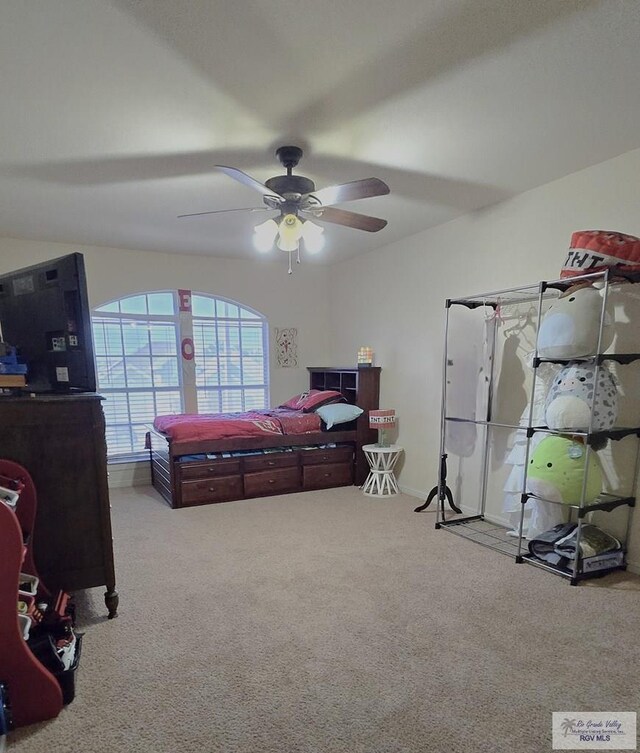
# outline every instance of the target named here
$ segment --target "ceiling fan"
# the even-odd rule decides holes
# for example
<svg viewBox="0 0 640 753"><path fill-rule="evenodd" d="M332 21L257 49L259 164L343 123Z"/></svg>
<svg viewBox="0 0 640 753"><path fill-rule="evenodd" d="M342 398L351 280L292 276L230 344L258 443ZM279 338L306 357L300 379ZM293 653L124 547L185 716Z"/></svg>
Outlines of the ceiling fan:
<svg viewBox="0 0 640 753"><path fill-rule="evenodd" d="M289 274L291 274L291 253L297 251L297 262L300 262L300 240L304 242L305 249L311 253L319 251L323 244L323 228L312 221L327 222L370 232L378 232L388 224L386 220L341 209L333 206L338 203L389 194L390 190L386 183L376 178L362 179L317 190L313 181L303 176L292 174L293 168L297 166L304 152L298 146L281 146L276 151L276 155L287 174L270 178L263 184L239 169L221 165L214 166L237 181L261 193L265 206L202 212L179 215L180 218L239 211L279 211L279 217L270 219L256 226L254 234L254 244L259 251L268 251L276 244L278 248L289 253Z"/></svg>

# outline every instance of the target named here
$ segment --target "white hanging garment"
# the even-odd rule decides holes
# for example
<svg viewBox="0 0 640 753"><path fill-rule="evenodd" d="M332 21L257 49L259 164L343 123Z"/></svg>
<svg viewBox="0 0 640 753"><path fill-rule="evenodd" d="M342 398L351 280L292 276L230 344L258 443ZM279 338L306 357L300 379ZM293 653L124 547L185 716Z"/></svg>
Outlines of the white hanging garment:
<svg viewBox="0 0 640 753"><path fill-rule="evenodd" d="M527 438L525 430L515 432L515 439L505 462L512 467L504 487L503 511L507 516L515 535L519 531L521 504L521 496L524 490L524 465L526 457ZM527 539L564 521L564 510L557 505L536 500L531 500L527 504L523 534ZM544 411L546 397L557 369L550 364L543 363L537 368L534 392L532 425L544 425ZM542 433L536 433L531 438L529 452L530 457L537 444L547 436ZM520 424L524 427L528 426L530 408L527 404L521 414ZM532 366L533 353L526 358L528 366ZM546 527L540 529L541 524Z"/></svg>
<svg viewBox="0 0 640 753"><path fill-rule="evenodd" d="M450 335L450 345L448 349L446 415L473 421L487 419L488 386L491 376L491 356L493 333L495 322L494 318L480 319L480 310L458 312L457 328L460 330L458 334ZM477 426L473 423L448 421L446 428L445 445L448 453L460 457L472 457L475 451L477 440ZM482 345L479 344L481 332Z"/></svg>

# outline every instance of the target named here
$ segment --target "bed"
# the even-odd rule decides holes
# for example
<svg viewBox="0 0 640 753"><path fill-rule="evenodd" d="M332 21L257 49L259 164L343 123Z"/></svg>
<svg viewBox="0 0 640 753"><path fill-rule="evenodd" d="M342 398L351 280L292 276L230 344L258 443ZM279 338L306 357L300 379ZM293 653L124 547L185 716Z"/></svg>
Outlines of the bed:
<svg viewBox="0 0 640 753"><path fill-rule="evenodd" d="M368 411L379 407L379 367L346 368L330 367L309 367L309 391L314 392L334 392L342 403L359 406L364 411L358 419L329 428L313 410L306 412L289 406L237 414L217 414L213 416L174 416L157 418L147 435L153 485L173 508L177 508L354 484L363 485L369 468L361 446L376 440L376 433L369 429Z"/></svg>

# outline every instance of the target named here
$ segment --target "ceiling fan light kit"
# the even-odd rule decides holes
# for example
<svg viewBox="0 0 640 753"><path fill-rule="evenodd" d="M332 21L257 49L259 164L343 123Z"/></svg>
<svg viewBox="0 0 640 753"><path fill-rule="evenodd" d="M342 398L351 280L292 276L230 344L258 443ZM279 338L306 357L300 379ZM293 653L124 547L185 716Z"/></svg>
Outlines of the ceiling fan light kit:
<svg viewBox="0 0 640 753"><path fill-rule="evenodd" d="M297 263L300 263L300 241L303 240L305 250L312 254L321 250L324 244L324 229L309 220L303 222L296 215L291 213L284 216L281 220L279 225L275 220L271 219L257 225L254 229L254 247L261 252L269 252L273 247L274 243L281 250L289 253L289 264L288 273L292 274L291 255L293 251L297 252Z"/></svg>
<svg viewBox="0 0 640 753"><path fill-rule="evenodd" d="M284 216L280 222L279 231L279 236L277 242L277 246L282 250L287 252L296 250L299 246L299 242L302 236L302 223L296 215L291 213Z"/></svg>
<svg viewBox="0 0 640 753"><path fill-rule="evenodd" d="M332 186L316 191L314 182L306 177L291 174L304 153L298 146L281 146L276 151L276 156L286 170L286 175L272 177L263 184L242 171L232 167L220 165L215 166L230 177L262 194L265 207L250 208L246 211L271 210L280 212L279 221L270 219L257 225L254 229L254 245L259 252L268 252L274 245L289 254L289 274L291 274L291 254L297 251L297 262L300 263L300 240L304 242L304 249L311 254L321 250L324 244L324 229L310 219L341 225L369 232L377 232L387 226L385 220L336 208L332 206L342 202L389 194L389 188L381 179L373 178L353 181L349 183ZM232 209L181 215L179 217L189 217L237 210Z"/></svg>
<svg viewBox="0 0 640 753"><path fill-rule="evenodd" d="M302 236L304 240L306 251L311 254L315 254L322 250L325 242L324 233L324 228L309 220L308 220L303 223Z"/></svg>
<svg viewBox="0 0 640 753"><path fill-rule="evenodd" d="M263 252L270 251L275 242L278 248L284 251L295 250L299 244L300 240L304 241L305 249L310 253L316 253L321 250L324 244L324 229L310 220L302 221L295 214L291 213L283 216L279 224L272 218L254 227L254 244L257 250Z"/></svg>
<svg viewBox="0 0 640 753"><path fill-rule="evenodd" d="M254 247L260 252L266 253L272 249L274 241L279 229L277 224L274 219L269 219L255 226L253 239Z"/></svg>

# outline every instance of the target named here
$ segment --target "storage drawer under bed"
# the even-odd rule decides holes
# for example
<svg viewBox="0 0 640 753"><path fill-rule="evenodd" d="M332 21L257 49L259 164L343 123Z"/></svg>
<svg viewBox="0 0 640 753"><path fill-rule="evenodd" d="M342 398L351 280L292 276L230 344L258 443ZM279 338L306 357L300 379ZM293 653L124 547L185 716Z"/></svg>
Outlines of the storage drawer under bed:
<svg viewBox="0 0 640 753"><path fill-rule="evenodd" d="M312 465L334 463L348 463L352 461L353 455L353 448L349 446L341 446L333 448L321 448L310 450L300 450L300 456L302 465Z"/></svg>
<svg viewBox="0 0 640 753"><path fill-rule="evenodd" d="M304 490L326 488L337 486L353 484L353 463L326 463L328 464L308 465L303 466L303 486Z"/></svg>
<svg viewBox="0 0 640 753"><path fill-rule="evenodd" d="M243 494L243 488L242 475L230 475L209 479L189 481L185 481L180 485L181 493L181 506L193 505L227 501L242 498Z"/></svg>
<svg viewBox="0 0 640 753"><path fill-rule="evenodd" d="M291 492L301 490L300 475L300 469L297 465L293 467L277 468L272 470L268 470L245 473L244 478L244 489L245 497L249 497Z"/></svg>
<svg viewBox="0 0 640 753"><path fill-rule="evenodd" d="M235 475L240 473L240 459L230 458L228 459L213 460L208 462L201 462L179 463L181 480L203 480L212 477L230 475Z"/></svg>
<svg viewBox="0 0 640 753"><path fill-rule="evenodd" d="M281 453L269 453L261 455L250 456L244 457L243 461L245 473L250 472L266 470L277 468L293 467L298 465L298 458L296 453L292 452L283 452Z"/></svg>
<svg viewBox="0 0 640 753"><path fill-rule="evenodd" d="M319 489L352 484L354 479L353 466L354 449L350 445L337 447L306 449L298 448L288 451L203 460L176 460L174 466L175 487L178 498L174 500L168 492L164 495L177 507L182 507L295 492L310 489Z"/></svg>

